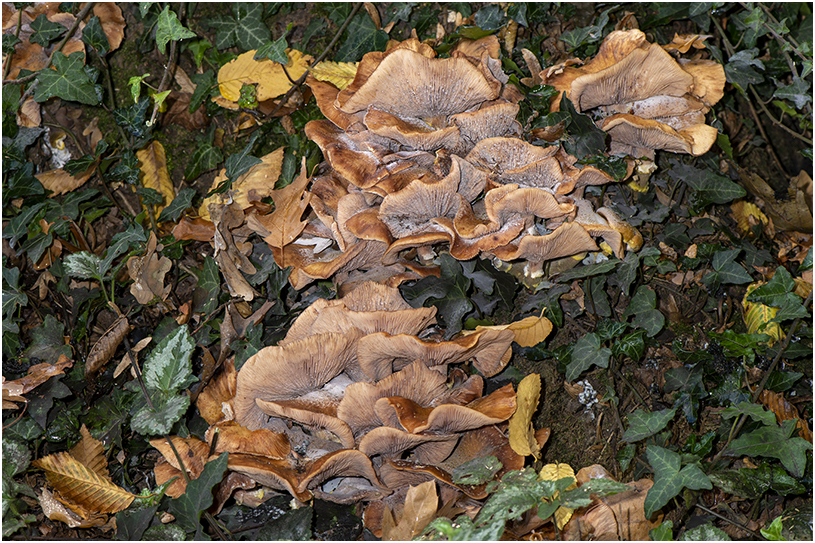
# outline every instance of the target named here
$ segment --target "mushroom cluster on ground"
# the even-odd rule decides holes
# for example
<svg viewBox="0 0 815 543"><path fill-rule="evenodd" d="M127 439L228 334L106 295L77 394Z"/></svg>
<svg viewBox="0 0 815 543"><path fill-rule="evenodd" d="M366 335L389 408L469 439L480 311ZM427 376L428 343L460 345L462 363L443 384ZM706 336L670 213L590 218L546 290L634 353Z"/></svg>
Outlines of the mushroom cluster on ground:
<svg viewBox="0 0 815 543"><path fill-rule="evenodd" d="M247 360L237 373L231 367L204 389L197 403L201 414L211 425L205 443L194 438L174 438L195 460L186 464L191 476L198 477L211 449L217 454L229 452L228 470L243 477L240 487L245 490L257 484L288 493L303 503L313 497L340 503L370 502L365 523L377 533L385 505L394 511L400 508L410 485L439 480L441 503L487 498L486 484L470 485L455 483L452 473L457 467L476 458L496 456L504 467L494 477L523 467L524 458L510 448L505 425L516 409L516 393L511 384L485 395L482 375L470 375L457 365L470 362L487 378L500 372L510 359L513 330L484 329L449 342L434 336L435 308L411 308L394 288L368 281L338 300L317 300L300 315L277 346L266 347ZM155 467L158 484L180 475L180 468L165 440L156 439L154 444L166 458ZM180 495L186 485L178 478L169 495Z"/></svg>
<svg viewBox="0 0 815 543"><path fill-rule="evenodd" d="M516 119L523 96L501 69L497 37L492 36L476 41L465 40L446 58L436 58L434 50L412 38L384 52L367 53L359 65L355 79L345 90L311 77L307 80L326 119L308 122L304 131L321 149L326 161L315 174L308 193L311 211L306 227L293 243L273 249L274 258L281 267L291 266L290 282L298 289L317 279L333 278L336 284L374 280L393 285L439 272L432 262L440 249L463 261L479 256L490 259L527 261L527 276L541 277L544 262L599 249L594 237L605 237L622 225L626 243L609 244L620 257L626 247L637 250L642 239L607 207L601 214L577 212L590 202L581 199L585 187L613 182L612 176L595 166L581 166L559 146L538 147L521 139L522 127ZM583 224L586 216L594 222Z"/></svg>

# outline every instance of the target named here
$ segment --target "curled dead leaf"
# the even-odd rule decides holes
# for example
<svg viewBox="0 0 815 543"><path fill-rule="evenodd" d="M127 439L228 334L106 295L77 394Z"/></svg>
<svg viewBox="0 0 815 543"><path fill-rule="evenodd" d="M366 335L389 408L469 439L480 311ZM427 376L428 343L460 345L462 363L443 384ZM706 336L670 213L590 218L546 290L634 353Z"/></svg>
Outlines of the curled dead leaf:
<svg viewBox="0 0 815 543"><path fill-rule="evenodd" d="M160 142L153 141L148 145L135 153L139 161L139 168L143 174L142 182L144 187L153 189L160 193L164 199L163 203L156 205L156 214L160 213L162 209L174 199L175 195L172 182L167 167L167 162L164 148Z"/></svg>
<svg viewBox="0 0 815 543"><path fill-rule="evenodd" d="M172 267L172 263L169 258L156 255L157 241L155 232L151 232L146 251L143 257L132 256L127 262L127 266L130 277L134 282L129 290L140 304L147 304L156 297L166 301L172 287L171 285L164 286L164 278L166 274Z"/></svg>
<svg viewBox="0 0 815 543"><path fill-rule="evenodd" d="M96 373L99 370L112 358L116 350L127 334L130 330L129 322L125 316L121 316L116 321L99 339L92 347L87 359L85 369L86 376Z"/></svg>
<svg viewBox="0 0 815 543"><path fill-rule="evenodd" d="M54 192L54 197L75 190L85 184L90 178L96 170L97 164L95 163L85 171L74 176L62 169L51 170L39 174L35 176L46 189Z"/></svg>
<svg viewBox="0 0 815 543"><path fill-rule="evenodd" d="M541 379L539 374L529 374L518 384L517 397L517 409L510 419L509 424L509 443L513 451L522 456L534 455L537 459L540 452L540 448L536 439L531 421L539 402L541 390Z"/></svg>

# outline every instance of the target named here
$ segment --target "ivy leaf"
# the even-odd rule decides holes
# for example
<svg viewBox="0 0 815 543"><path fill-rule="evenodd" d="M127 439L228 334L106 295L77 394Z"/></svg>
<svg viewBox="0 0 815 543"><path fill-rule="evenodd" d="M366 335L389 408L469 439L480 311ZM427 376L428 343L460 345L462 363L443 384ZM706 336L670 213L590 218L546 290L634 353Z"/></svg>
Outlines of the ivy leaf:
<svg viewBox="0 0 815 543"><path fill-rule="evenodd" d="M680 470L680 455L670 450L655 446L648 446L646 452L649 463L654 470L655 475L653 487L648 492L644 503L645 515L647 519L656 511L668 503L670 499L678 495L683 488L688 488L693 490L708 489L712 488L711 482L697 464L689 464Z"/></svg>
<svg viewBox="0 0 815 543"><path fill-rule="evenodd" d="M183 189L178 193L170 204L162 210L158 218L158 222L175 221L179 219L185 210L191 206L196 193L194 189L188 187Z"/></svg>
<svg viewBox="0 0 815 543"><path fill-rule="evenodd" d="M673 525L672 521L668 520L649 531L649 536L652 541L674 541L673 536L672 529Z"/></svg>
<svg viewBox="0 0 815 543"><path fill-rule="evenodd" d="M620 261L615 258L613 258L606 261L588 266L579 267L559 274L555 280L562 283L571 282L574 280L606 273L614 269L615 267Z"/></svg>
<svg viewBox="0 0 815 543"><path fill-rule="evenodd" d="M747 298L747 302L754 302L775 307L780 307L786 297L786 294L792 291L795 287L795 283L791 275L783 266L779 266L770 281L765 284L758 287L749 294Z"/></svg>
<svg viewBox="0 0 815 543"><path fill-rule="evenodd" d="M492 31L497 30L503 26L503 22L504 16L503 11L500 6L493 4L487 4L476 12L474 19L475 25L479 28L486 31Z"/></svg>
<svg viewBox="0 0 815 543"><path fill-rule="evenodd" d="M150 98L146 96L141 98L138 102L126 107L114 110L113 115L115 122L126 130L131 135L137 138L143 137L146 133L146 114L150 104ZM128 149L123 156L128 156L127 153L134 153ZM137 162L136 169L138 171Z"/></svg>
<svg viewBox="0 0 815 543"><path fill-rule="evenodd" d="M213 488L222 481L227 468L228 453L222 453L217 459L207 462L201 475L188 483L186 492L177 498L170 501L168 511L176 517L178 524L188 532L196 531L193 539L198 540L202 539L203 533L200 522L201 516L213 503Z"/></svg>
<svg viewBox="0 0 815 543"><path fill-rule="evenodd" d="M712 203L723 204L745 196L746 192L744 188L724 176L714 173L708 169L698 168L688 165L676 163L668 173L675 181L682 181L695 191L694 198L692 202L694 209L701 209Z"/></svg>
<svg viewBox="0 0 815 543"><path fill-rule="evenodd" d="M269 30L263 22L263 13L264 5L260 3L236 3L233 7L233 16L220 16L210 21L210 27L217 30L215 44L216 48L220 50L228 48L236 44L246 51L260 48L265 44L270 41L271 37Z"/></svg>
<svg viewBox="0 0 815 543"><path fill-rule="evenodd" d="M209 70L201 74L191 74L191 79L196 85L190 100L190 104L188 110L192 115L201 105L205 99L209 97L217 86L217 79L214 70Z"/></svg>
<svg viewBox="0 0 815 543"><path fill-rule="evenodd" d="M193 376L190 358L195 344L186 326L181 326L166 337L153 349L145 362L143 371L145 384L148 390L152 389L164 392L176 392L184 389L198 380Z"/></svg>
<svg viewBox="0 0 815 543"><path fill-rule="evenodd" d="M640 286L623 314L623 318L627 318L634 314L633 324L637 327L645 330L649 337L653 337L663 328L665 320L664 316L660 311L656 309L656 293L646 285Z"/></svg>
<svg viewBox="0 0 815 543"><path fill-rule="evenodd" d="M433 305L437 307L446 327L445 339L448 339L461 330L463 317L474 308L467 296L471 281L464 275L461 264L449 254L445 253L440 256L441 277L429 276L411 286L403 287L402 292L408 302L414 307L419 307Z"/></svg>
<svg viewBox="0 0 815 543"><path fill-rule="evenodd" d="M603 496L607 496L631 490L628 485L608 479L597 478L588 481L575 489L565 491L560 495L561 505L568 508L575 509L590 505L593 501L592 495Z"/></svg>
<svg viewBox="0 0 815 543"><path fill-rule="evenodd" d="M613 339L620 336L629 326L629 324L625 322L621 322L609 319L604 319L599 321L595 329L595 333L602 341Z"/></svg>
<svg viewBox="0 0 815 543"><path fill-rule="evenodd" d="M638 409L628 417L629 427L623 435L622 440L631 443L639 441L655 434L665 428L670 421L675 417L676 408L668 410L667 409L651 413L646 412L644 409Z"/></svg>
<svg viewBox="0 0 815 543"><path fill-rule="evenodd" d="M87 251L81 251L69 255L65 258L64 263L68 276L83 279L90 279L104 276L101 272L101 259L94 254Z"/></svg>
<svg viewBox="0 0 815 543"><path fill-rule="evenodd" d="M743 414L749 416L752 420L763 423L764 425L773 426L777 424L775 414L766 410L760 405L745 401L724 409L721 415L723 419L729 419Z"/></svg>
<svg viewBox="0 0 815 543"><path fill-rule="evenodd" d="M111 240L111 244L105 252L105 255L100 264L100 276L104 276L110 268L114 260L120 255L131 248L134 244L146 242L147 240L142 226L134 222L125 232L121 232L113 236Z"/></svg>
<svg viewBox="0 0 815 543"><path fill-rule="evenodd" d="M203 299L205 300L202 306L192 308L197 312L202 312L208 316L218 305L218 297L221 285L219 268L213 257L207 256L204 261L203 268L200 272L196 272L198 275L198 280L197 287L204 291Z"/></svg>
<svg viewBox="0 0 815 543"><path fill-rule="evenodd" d="M645 350L645 345L644 336L646 332L643 330L637 330L623 337L612 344L612 354L617 357L624 355L636 362L642 358Z"/></svg>
<svg viewBox="0 0 815 543"><path fill-rule="evenodd" d="M156 31L156 42L158 49L162 55L165 54L166 46L169 41L178 41L184 39L195 37L195 33L183 26L178 19L177 14L169 9L169 4L158 16Z"/></svg>
<svg viewBox="0 0 815 543"><path fill-rule="evenodd" d="M13 248L15 248L19 239L28 233L28 227L33 223L35 218L39 212L45 205L45 203L37 203L23 208L22 212L9 222L3 229L2 233L3 237L9 238L9 245Z"/></svg>
<svg viewBox="0 0 815 543"><path fill-rule="evenodd" d="M454 469L452 473L453 482L457 484L476 485L482 484L492 480L496 473L502 469L503 465L495 456L489 456L482 458L476 458L462 464Z"/></svg>
<svg viewBox="0 0 815 543"><path fill-rule="evenodd" d="M791 437L792 433L796 431L795 420L785 420L781 426L765 426L742 436L733 441L723 454L727 456L760 456L778 458L790 474L797 478L803 477L807 459L805 451L812 449L812 444L799 437Z"/></svg>
<svg viewBox="0 0 815 543"><path fill-rule="evenodd" d="M786 86L779 86L775 91L773 96L784 100L788 100L795 104L796 109L803 109L808 102L812 102L811 83L798 77L793 77L793 83Z"/></svg>
<svg viewBox="0 0 815 543"><path fill-rule="evenodd" d="M383 51L390 37L382 30L377 28L367 11L360 10L350 22L344 34L346 37L335 55L334 62L356 62L360 60L363 54L373 51Z"/></svg>
<svg viewBox="0 0 815 543"><path fill-rule="evenodd" d="M538 504L543 497L551 498L556 492L563 491L575 481L572 477L564 478L557 481L538 481L538 475L532 468L527 468L520 471L511 471L504 475L499 484L497 489L482 508L476 519L476 525L496 523L503 527L504 521L520 517L526 511Z"/></svg>
<svg viewBox="0 0 815 543"><path fill-rule="evenodd" d="M11 318L18 305L22 307L28 305L28 297L18 285L20 270L19 268L3 268L3 279L9 284L10 289L3 288L2 293L2 313L7 321Z"/></svg>
<svg viewBox="0 0 815 543"><path fill-rule="evenodd" d="M102 27L98 16L93 16L87 23L82 32L82 41L97 51L98 54L103 57L109 52L110 48L109 40Z"/></svg>
<svg viewBox="0 0 815 543"><path fill-rule="evenodd" d="M34 92L34 99L38 102L43 102L55 96L65 100L74 101L93 106L97 105L101 102L102 94L101 87L95 84L84 69L84 54L81 50L68 56L60 52L55 53L53 59L54 70L50 69L41 70L37 75L37 85Z"/></svg>
<svg viewBox="0 0 815 543"><path fill-rule="evenodd" d="M24 351L23 356L28 359L51 364L56 363L61 354L71 358L71 346L65 345L64 334L64 325L51 315L47 315L42 324L36 327L31 330L31 342L28 348Z"/></svg>
<svg viewBox="0 0 815 543"><path fill-rule="evenodd" d="M33 21L29 24L34 33L30 36L29 41L40 45L44 47L48 46L50 42L66 32L66 27L55 22L50 21L45 14L41 14Z"/></svg>
<svg viewBox="0 0 815 543"><path fill-rule="evenodd" d="M761 464L756 468L746 468L727 470L709 475L712 482L726 493L735 495L745 499L752 500L760 498L763 494L771 490L785 496L806 493L806 488L780 466L773 466L769 464Z"/></svg>
<svg viewBox="0 0 815 543"><path fill-rule="evenodd" d="M716 289L722 284L741 284L751 282L752 278L750 276L742 266L734 261L741 249L737 248L732 250L717 251L713 256L712 264L714 272L709 273L703 277L703 283L710 289Z"/></svg>
<svg viewBox="0 0 815 543"><path fill-rule="evenodd" d="M283 36L272 42L269 42L257 49L253 59L256 60L267 58L271 61L286 65L289 61L288 57L285 51L289 46L286 40L286 36L293 26L290 22Z"/></svg>
<svg viewBox="0 0 815 543"><path fill-rule="evenodd" d="M564 149L570 154L580 159L588 155L595 155L602 154L606 149L605 141L608 134L597 126L588 115L578 113L571 102L564 93L561 99L560 108L569 115L568 130L569 135L563 140Z"/></svg>
<svg viewBox="0 0 815 543"><path fill-rule="evenodd" d="M607 368L611 354L611 350L605 347L601 347L600 339L596 334L590 333L580 338L577 342L572 352L571 361L568 365L566 371L566 377L567 381L573 381L584 371L594 365L603 368Z"/></svg>
<svg viewBox="0 0 815 543"><path fill-rule="evenodd" d="M312 521L314 513L314 507L299 507L301 508L289 510L281 516L273 519L265 523L261 529L257 533L256 540L267 541L277 540L278 541L310 541L314 539L312 532Z"/></svg>
<svg viewBox="0 0 815 543"><path fill-rule="evenodd" d="M679 541L731 541L731 538L722 530L708 523L685 531Z"/></svg>

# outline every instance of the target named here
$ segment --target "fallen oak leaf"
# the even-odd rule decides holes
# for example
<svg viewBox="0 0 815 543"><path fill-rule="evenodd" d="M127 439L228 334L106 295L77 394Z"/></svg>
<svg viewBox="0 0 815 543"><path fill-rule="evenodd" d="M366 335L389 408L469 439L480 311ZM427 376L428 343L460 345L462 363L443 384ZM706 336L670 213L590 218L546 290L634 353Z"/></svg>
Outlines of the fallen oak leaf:
<svg viewBox="0 0 815 543"><path fill-rule="evenodd" d="M162 301L166 300L172 287L171 285L164 286L164 278L166 274L172 267L172 262L168 258L156 255L157 241L155 232L151 232L146 251L143 257L132 256L128 259L127 266L130 277L134 282L130 288L131 293L140 304L147 304L158 296Z"/></svg>
<svg viewBox="0 0 815 543"><path fill-rule="evenodd" d="M311 199L311 193L305 190L310 180L306 172L305 156L302 161L300 175L284 188L271 191L271 196L275 204L275 209L271 214L255 218L269 233L263 239L272 247L281 248L295 240L305 228L308 222L300 220Z"/></svg>

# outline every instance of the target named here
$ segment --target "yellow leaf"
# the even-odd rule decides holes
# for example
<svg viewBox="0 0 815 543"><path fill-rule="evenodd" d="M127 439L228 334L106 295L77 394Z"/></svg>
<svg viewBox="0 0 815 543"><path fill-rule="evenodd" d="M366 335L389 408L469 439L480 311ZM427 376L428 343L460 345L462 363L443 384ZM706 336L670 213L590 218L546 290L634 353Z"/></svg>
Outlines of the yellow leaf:
<svg viewBox="0 0 815 543"><path fill-rule="evenodd" d="M240 205L241 209L245 210L251 206L253 201L258 201L272 195L275 184L279 177L281 172L284 153L284 148L282 147L260 158L261 163L255 165L233 182L232 189L232 200ZM219 203L223 195L215 194L204 200L199 209L199 215L206 220L211 220L208 209L209 203ZM217 188L220 183L226 180L226 170L222 169L213 182L211 190Z"/></svg>
<svg viewBox="0 0 815 543"><path fill-rule="evenodd" d="M256 217L258 222L270 233L264 235L263 239L272 247L281 248L290 243L302 232L308 222L300 220L310 201L311 194L305 190L310 180L306 174L306 165L305 158L303 158L300 174L288 185L282 189L270 191L275 205L275 211L268 215Z"/></svg>
<svg viewBox="0 0 815 543"><path fill-rule="evenodd" d="M359 63L343 62L323 61L308 70L317 80L330 82L340 90L345 89L354 80Z"/></svg>
<svg viewBox="0 0 815 543"><path fill-rule="evenodd" d="M282 65L269 59L253 60L255 50L249 51L239 56L234 60L221 67L218 74L218 82L221 95L228 100L235 102L239 99L241 87L245 84L257 84L257 98L259 102L275 98L286 93L292 85L289 79L296 80L307 71L309 62L313 60L311 56L305 55L299 51L290 49L286 51L289 61L284 72Z"/></svg>
<svg viewBox="0 0 815 543"><path fill-rule="evenodd" d="M748 333L762 333L767 334L771 339L767 343L771 345L776 341L783 339L783 332L778 322L770 322L777 314L779 308L770 307L760 303L748 302L747 298L751 292L764 283L758 282L748 286L742 303L745 310L745 322Z"/></svg>
<svg viewBox="0 0 815 543"><path fill-rule="evenodd" d="M156 214L158 215L164 207L170 203L174 199L175 195L172 181L168 172L165 152L161 143L153 141L145 148L137 151L136 155L139 160L139 168L144 173L143 182L143 186L157 191L163 196L164 200L162 204L156 206Z"/></svg>
<svg viewBox="0 0 815 543"><path fill-rule="evenodd" d="M742 234L748 234L752 232L752 225L761 223L762 226L768 224L769 220L765 214L754 204L741 201L731 204L731 209L734 217Z"/></svg>
<svg viewBox="0 0 815 543"><path fill-rule="evenodd" d="M126 509L134 499L134 495L117 486L107 479L89 469L66 452L60 452L42 458L31 463L36 467L43 469L49 482L58 490L63 497L74 502L91 511L103 513L114 513Z"/></svg>
<svg viewBox="0 0 815 543"><path fill-rule="evenodd" d="M539 474L539 480L557 481L562 478L571 477L575 480L566 490L571 490L577 487L576 478L573 468L567 464L555 463L557 464L548 464L543 467ZM574 511L573 509L565 507L559 507L555 512L554 516L557 524L558 529L562 529L572 516ZM552 497L557 499L559 492Z"/></svg>
<svg viewBox="0 0 815 543"><path fill-rule="evenodd" d="M530 374L518 384L517 393L517 408L509 422L509 442L512 449L518 454L524 456L533 455L536 459L541 451L534 434L534 430L531 422L533 414L537 408L540 397L541 387L540 374Z"/></svg>
<svg viewBox="0 0 815 543"><path fill-rule="evenodd" d="M408 490L402 514L397 524L391 516L386 523L383 517L382 530L382 541L409 541L421 533L434 517L437 510L438 500L434 481L427 481L415 487L411 486ZM384 508L390 513L389 507Z"/></svg>
<svg viewBox="0 0 815 543"><path fill-rule="evenodd" d="M82 186L92 175L96 171L97 164L95 163L87 170L74 177L62 169L52 170L44 172L35 176L45 188L53 192L53 196L57 196L74 190Z"/></svg>
<svg viewBox="0 0 815 543"><path fill-rule="evenodd" d="M533 347L545 339L551 332L553 328L551 321L541 315L540 317L531 316L515 322L505 325L481 326L476 326L476 331L489 328L499 330L509 329L515 333L515 337L514 341L522 347Z"/></svg>

